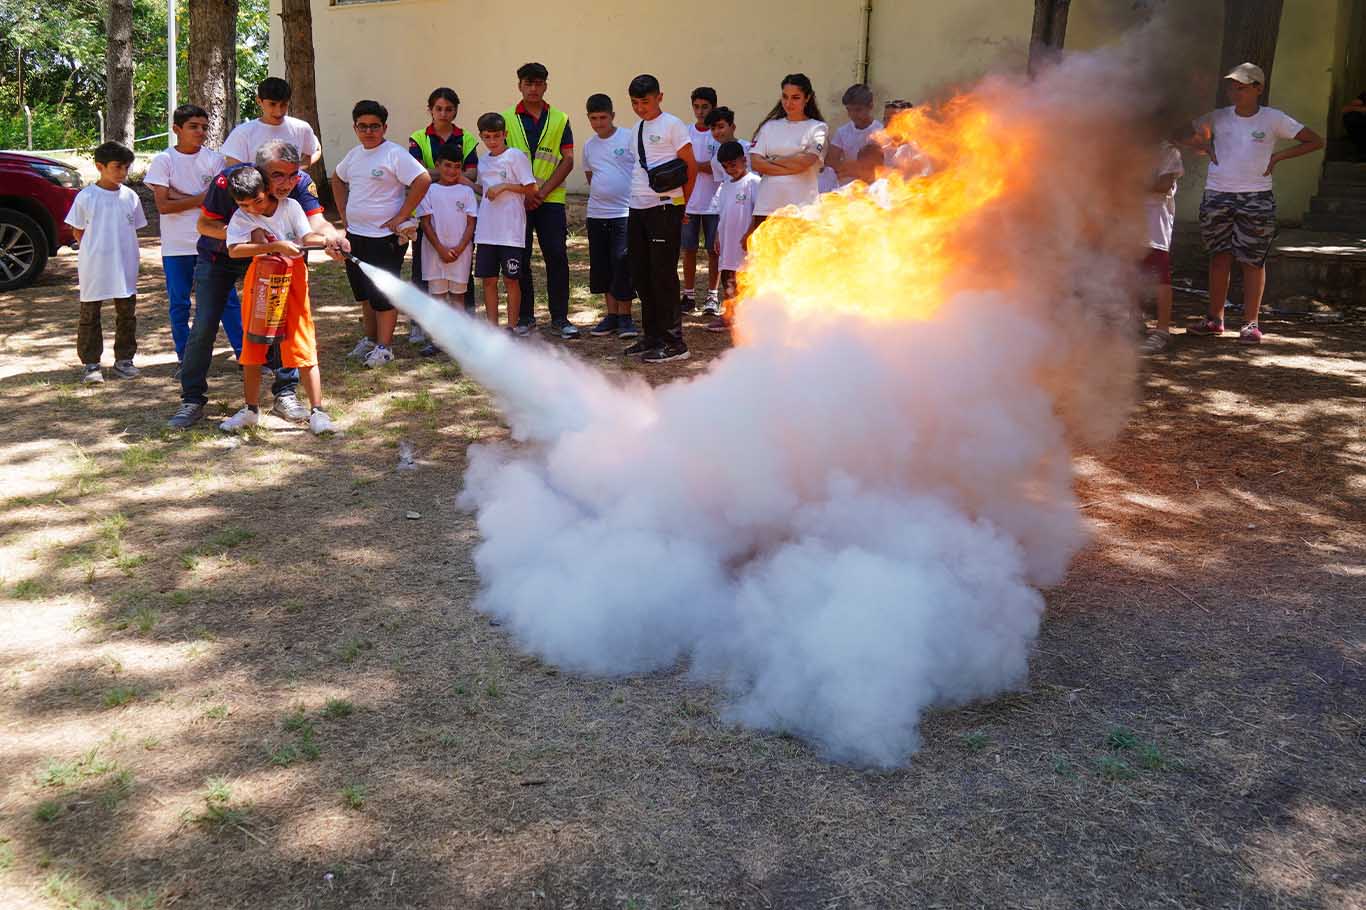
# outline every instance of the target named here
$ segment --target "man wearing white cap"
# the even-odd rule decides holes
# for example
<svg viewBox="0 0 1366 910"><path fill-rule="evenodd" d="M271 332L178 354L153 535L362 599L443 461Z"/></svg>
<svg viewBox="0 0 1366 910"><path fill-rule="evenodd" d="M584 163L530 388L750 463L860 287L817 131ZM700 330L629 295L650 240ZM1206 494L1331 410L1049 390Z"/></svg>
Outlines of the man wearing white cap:
<svg viewBox="0 0 1366 910"><path fill-rule="evenodd" d="M1235 258L1242 267L1245 323L1237 340L1245 345L1261 342L1258 314L1265 285L1265 263L1276 234L1276 209L1272 186L1272 172L1280 161L1314 152L1324 146L1322 137L1278 109L1261 106L1259 99L1264 90L1265 74L1258 65L1243 62L1224 77L1225 91L1233 104L1200 117L1180 143L1209 155L1210 164L1199 216L1203 241L1210 256L1210 310L1206 321L1188 331L1200 335L1218 335L1224 332L1223 310ZM1276 141L1284 139L1295 139L1299 144L1276 152Z"/></svg>

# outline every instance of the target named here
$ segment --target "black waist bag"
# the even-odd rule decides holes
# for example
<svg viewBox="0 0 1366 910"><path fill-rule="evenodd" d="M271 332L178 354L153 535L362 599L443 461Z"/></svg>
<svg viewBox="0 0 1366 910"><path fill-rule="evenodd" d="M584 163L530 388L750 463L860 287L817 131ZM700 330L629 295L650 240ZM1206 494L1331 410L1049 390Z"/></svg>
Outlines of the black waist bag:
<svg viewBox="0 0 1366 910"><path fill-rule="evenodd" d="M687 163L677 157L650 169L647 165L643 137L644 120L640 122L637 132L639 163L646 170L649 186L655 193L664 194L684 186L687 181Z"/></svg>

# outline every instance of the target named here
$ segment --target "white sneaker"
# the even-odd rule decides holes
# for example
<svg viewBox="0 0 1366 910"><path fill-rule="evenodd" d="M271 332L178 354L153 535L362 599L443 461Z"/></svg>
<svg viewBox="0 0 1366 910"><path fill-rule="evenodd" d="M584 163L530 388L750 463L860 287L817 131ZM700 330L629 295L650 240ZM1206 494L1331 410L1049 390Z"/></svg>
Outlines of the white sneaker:
<svg viewBox="0 0 1366 910"><path fill-rule="evenodd" d="M718 316L720 313L720 307L718 298L714 296L708 296L704 304L703 311L704 315Z"/></svg>
<svg viewBox="0 0 1366 910"><path fill-rule="evenodd" d="M140 371L133 363L131 359L116 360L111 371L114 375L121 378L130 379L135 378L140 375Z"/></svg>
<svg viewBox="0 0 1366 910"><path fill-rule="evenodd" d="M231 417L220 423L220 429L229 433L235 433L240 430L258 425L259 421L259 414L245 406Z"/></svg>
<svg viewBox="0 0 1366 910"><path fill-rule="evenodd" d="M346 357L349 359L363 359L376 348L376 343L368 337L363 337Z"/></svg>
<svg viewBox="0 0 1366 910"><path fill-rule="evenodd" d="M104 382L104 378L99 364L89 364L85 366L81 376L81 382L84 384L100 384Z"/></svg>
<svg viewBox="0 0 1366 910"><path fill-rule="evenodd" d="M376 345L364 359L363 364L366 368L374 368L382 366L390 362L394 359L394 354L387 346L381 345Z"/></svg>
<svg viewBox="0 0 1366 910"><path fill-rule="evenodd" d="M409 343L413 345L424 345L429 339L420 324L412 321L407 338Z"/></svg>
<svg viewBox="0 0 1366 910"><path fill-rule="evenodd" d="M336 428L328 414L320 408L312 410L308 422L310 431L315 435L321 435L336 432Z"/></svg>

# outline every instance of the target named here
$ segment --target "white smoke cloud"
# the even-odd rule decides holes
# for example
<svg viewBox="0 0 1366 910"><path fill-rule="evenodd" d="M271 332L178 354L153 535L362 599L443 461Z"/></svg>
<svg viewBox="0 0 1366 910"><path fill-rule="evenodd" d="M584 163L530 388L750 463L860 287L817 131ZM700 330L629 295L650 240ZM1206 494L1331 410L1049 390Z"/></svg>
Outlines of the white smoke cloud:
<svg viewBox="0 0 1366 910"><path fill-rule="evenodd" d="M500 618L523 646L552 663L590 674L626 674L665 668L687 658L693 676L728 692L727 718L753 727L796 732L835 759L878 766L900 765L918 746L918 721L928 709L962 704L1023 685L1044 605L1039 587L1057 583L1085 537L1072 490L1071 441L1106 437L1123 421L1133 358L1110 327L1129 299L1134 261L1142 254L1141 176L1124 144L1139 141L1096 86L1133 84L1130 53L1071 58L1031 87L990 80L980 91L1012 116L1096 130L1087 149L1063 141L1054 157L1065 184L1004 208L983 232L1007 278L956 294L930 320L880 323L853 317L795 319L772 297L747 301L740 317L750 343L727 352L695 378L656 389L611 379L552 349L521 343L372 273L497 400L521 445L473 447L461 503L478 514L479 609ZM1130 206L1138 230L1114 223L1114 206Z"/></svg>

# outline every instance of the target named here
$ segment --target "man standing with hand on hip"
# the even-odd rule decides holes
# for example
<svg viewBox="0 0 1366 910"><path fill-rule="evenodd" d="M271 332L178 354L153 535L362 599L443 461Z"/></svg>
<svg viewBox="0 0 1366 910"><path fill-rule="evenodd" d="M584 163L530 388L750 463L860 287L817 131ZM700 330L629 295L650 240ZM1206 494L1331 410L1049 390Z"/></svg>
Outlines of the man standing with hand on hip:
<svg viewBox="0 0 1366 910"><path fill-rule="evenodd" d="M527 265L520 277L522 304L520 325L534 325L534 289L530 264L533 230L538 241L547 272L548 302L552 328L564 339L577 338L580 331L568 320L569 272L567 249L567 223L564 182L573 168L573 137L567 114L543 101L549 72L542 63L525 63L516 71L522 101L502 114L507 126L507 146L521 150L530 159L538 190L525 198L527 213L525 259Z"/></svg>

